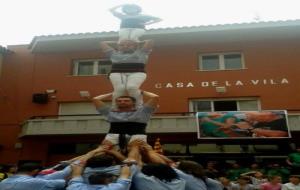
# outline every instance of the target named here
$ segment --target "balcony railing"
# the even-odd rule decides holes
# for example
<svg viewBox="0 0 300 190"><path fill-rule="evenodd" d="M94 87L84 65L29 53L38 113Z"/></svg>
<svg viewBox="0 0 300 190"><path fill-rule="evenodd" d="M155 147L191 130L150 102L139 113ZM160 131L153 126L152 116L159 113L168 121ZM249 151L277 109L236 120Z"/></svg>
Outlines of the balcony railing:
<svg viewBox="0 0 300 190"><path fill-rule="evenodd" d="M64 115L62 116L43 116L35 117L24 122L22 126L22 131L20 136L35 135L46 135L87 134L106 134L109 128L109 124L102 116L96 115ZM154 115L148 124L147 129L147 133L192 133L197 132L197 125L196 120L192 113L171 113L173 114ZM289 127L291 131L300 131L300 114L289 114L288 119Z"/></svg>

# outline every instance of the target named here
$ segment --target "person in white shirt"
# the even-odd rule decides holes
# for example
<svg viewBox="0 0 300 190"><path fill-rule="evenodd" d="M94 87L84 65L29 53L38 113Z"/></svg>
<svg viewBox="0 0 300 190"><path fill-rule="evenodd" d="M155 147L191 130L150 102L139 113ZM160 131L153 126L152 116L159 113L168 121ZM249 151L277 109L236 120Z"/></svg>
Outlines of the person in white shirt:
<svg viewBox="0 0 300 190"><path fill-rule="evenodd" d="M289 180L291 182L283 184L282 186L282 190L300 190L300 175L290 175Z"/></svg>

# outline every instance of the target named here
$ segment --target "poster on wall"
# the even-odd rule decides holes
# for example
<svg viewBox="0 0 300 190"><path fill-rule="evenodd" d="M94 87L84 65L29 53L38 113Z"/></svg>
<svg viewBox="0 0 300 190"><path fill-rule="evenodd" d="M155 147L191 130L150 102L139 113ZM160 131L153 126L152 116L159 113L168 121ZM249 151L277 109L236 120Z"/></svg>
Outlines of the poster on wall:
<svg viewBox="0 0 300 190"><path fill-rule="evenodd" d="M198 135L198 139L209 138L273 138L290 138L290 133L287 120L287 111L283 110L269 110L267 111L238 111L216 112L197 112L196 114Z"/></svg>

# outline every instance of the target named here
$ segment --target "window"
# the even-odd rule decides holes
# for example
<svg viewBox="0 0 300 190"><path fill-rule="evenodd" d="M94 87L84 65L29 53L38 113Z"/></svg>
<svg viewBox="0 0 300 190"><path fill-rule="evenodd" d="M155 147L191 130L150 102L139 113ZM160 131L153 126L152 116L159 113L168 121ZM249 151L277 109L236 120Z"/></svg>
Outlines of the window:
<svg viewBox="0 0 300 190"><path fill-rule="evenodd" d="M238 69L242 69L246 68L244 66L243 57L241 53L224 53L220 54L203 54L199 56L199 66L200 70L205 71L225 70L233 70Z"/></svg>
<svg viewBox="0 0 300 190"><path fill-rule="evenodd" d="M87 118L85 119L99 117L100 115L98 111L96 109L94 104L90 102L63 102L59 104L59 111L58 116L59 114L60 118L66 117L71 119L71 118L75 119L76 118ZM105 104L109 106L111 106L111 101L105 101Z"/></svg>
<svg viewBox="0 0 300 190"><path fill-rule="evenodd" d="M233 100L229 100L227 101L213 101L214 111L237 111L237 104L238 102Z"/></svg>
<svg viewBox="0 0 300 190"><path fill-rule="evenodd" d="M90 102L63 102L59 104L59 115L73 115L90 114L98 114L94 105Z"/></svg>
<svg viewBox="0 0 300 190"><path fill-rule="evenodd" d="M83 61L85 62L80 62L78 65L78 75L92 75L93 73L93 69L94 65L93 67L94 63L91 61Z"/></svg>
<svg viewBox="0 0 300 190"><path fill-rule="evenodd" d="M98 70L97 74L108 74L110 72L111 68L111 62L109 61L99 61L98 64Z"/></svg>
<svg viewBox="0 0 300 190"><path fill-rule="evenodd" d="M190 103L190 111L193 112L203 112L222 111L251 111L260 110L260 106L259 101L258 99L251 98L247 99L235 99L211 100L191 100Z"/></svg>
<svg viewBox="0 0 300 190"><path fill-rule="evenodd" d="M75 60L73 63L73 75L80 76L85 76L103 74L107 74L110 72L111 68L111 62L108 60Z"/></svg>

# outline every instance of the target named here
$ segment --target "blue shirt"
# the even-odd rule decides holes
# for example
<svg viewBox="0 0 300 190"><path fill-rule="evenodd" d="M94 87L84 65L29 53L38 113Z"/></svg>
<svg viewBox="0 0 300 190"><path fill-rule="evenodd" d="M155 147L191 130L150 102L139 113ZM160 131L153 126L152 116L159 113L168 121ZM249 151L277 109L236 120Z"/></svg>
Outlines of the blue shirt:
<svg viewBox="0 0 300 190"><path fill-rule="evenodd" d="M157 178L153 176L148 176L144 174L143 174L138 168L136 172L133 176L133 185L135 189L136 190L185 190L185 180L181 179L175 179L170 182L164 181L162 181Z"/></svg>
<svg viewBox="0 0 300 190"><path fill-rule="evenodd" d="M0 182L0 189L3 190L51 190L62 189L65 185L65 181L64 179L46 180L48 179L35 178L31 176L27 175L14 175Z"/></svg>
<svg viewBox="0 0 300 190"><path fill-rule="evenodd" d="M63 170L55 172L50 174L44 175L40 175L36 176L36 178L40 178L49 180L58 179L63 179L70 175L72 170L71 171L71 167L69 166L68 166L63 169Z"/></svg>
<svg viewBox="0 0 300 190"><path fill-rule="evenodd" d="M184 179L186 182L186 186L185 190L221 190L223 189L221 183L217 181L210 178L206 178L206 182L200 179L195 177L192 175L187 174L177 169L175 169L176 173L178 174L180 178Z"/></svg>
<svg viewBox="0 0 300 190"><path fill-rule="evenodd" d="M111 183L107 185L91 185L84 183L84 181L82 177L75 177L69 181L68 186L66 190L129 190L131 184L131 180L129 179L123 179L119 178L115 183Z"/></svg>
<svg viewBox="0 0 300 190"><path fill-rule="evenodd" d="M120 171L121 167L120 165L113 165L115 166L105 167L98 167L94 168L86 167L82 175L82 176L84 180L84 182L88 184L89 182L88 180L89 176L95 173L105 173L112 174L116 176L119 176L120 175Z"/></svg>
<svg viewBox="0 0 300 190"><path fill-rule="evenodd" d="M123 112L113 111L109 106L105 106L98 108L97 107L97 111L107 118L108 122L130 122L147 123L151 118L152 113L155 111L155 107L154 109L153 107L144 105L145 106L138 107L136 110L132 111Z"/></svg>
<svg viewBox="0 0 300 190"><path fill-rule="evenodd" d="M60 189L64 188L65 184L65 182L64 178L71 174L71 170L70 165L63 170L51 174L45 175L39 175L35 177L30 176L25 174L20 174L14 175L4 180L0 183L0 190L53 190Z"/></svg>

